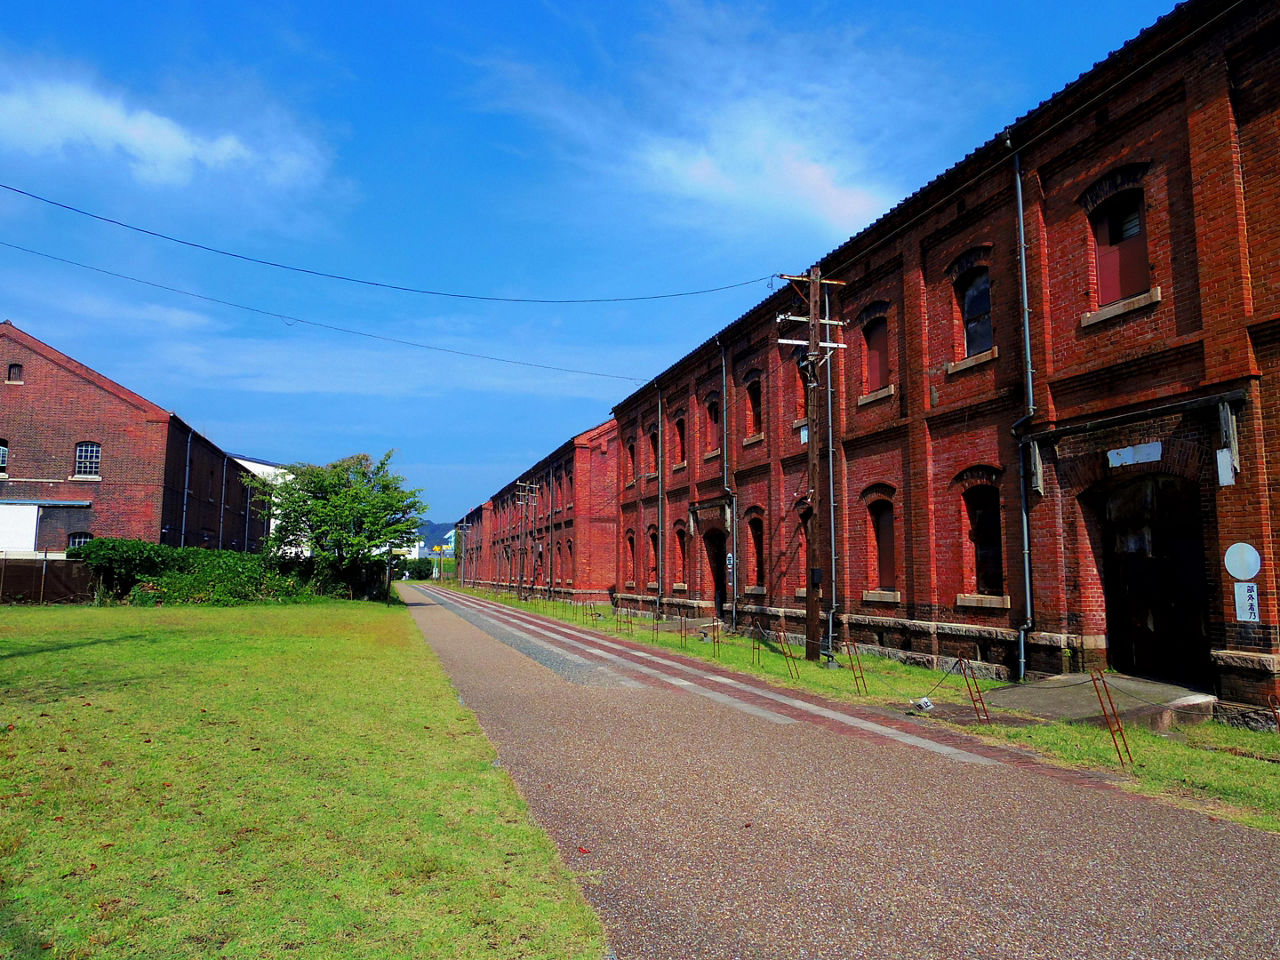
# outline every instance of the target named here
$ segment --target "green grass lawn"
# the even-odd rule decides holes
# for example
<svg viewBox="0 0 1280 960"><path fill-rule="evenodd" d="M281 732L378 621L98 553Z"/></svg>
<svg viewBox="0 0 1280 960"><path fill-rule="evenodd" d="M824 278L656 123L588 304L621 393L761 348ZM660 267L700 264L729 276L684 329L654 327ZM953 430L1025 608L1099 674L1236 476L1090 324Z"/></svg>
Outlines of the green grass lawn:
<svg viewBox="0 0 1280 960"><path fill-rule="evenodd" d="M1000 724L1001 714L992 709L993 726L965 726L966 731L1025 746L1059 763L1120 773L1125 787L1265 829L1280 832L1280 734L1248 731L1213 722L1179 728L1163 736L1134 726L1127 729L1134 766L1122 769L1106 728L1079 723ZM811 691L841 702L906 707L909 700L928 695L935 703L972 706L962 677L864 653L861 660L869 694L859 695L848 670L823 670L811 663L800 663L800 679L789 677L783 655L772 642L761 651L761 664L755 664L751 638L727 635L717 657L711 645L692 638L682 643L668 621L654 635L652 619L636 617L630 627L605 602L594 607L599 619L585 618L590 626L605 633L674 650L780 685ZM583 622L583 609L544 599L517 602L511 594L467 588L464 592L572 622ZM983 690L1003 684L995 681L978 681ZM789 630L798 632L803 624L795 623Z"/></svg>
<svg viewBox="0 0 1280 960"><path fill-rule="evenodd" d="M1126 785L1135 791L1164 798L1263 829L1280 832L1280 734L1244 730L1213 721L1180 727L1162 735L1130 724L1125 730L1134 764L1122 771L1112 739L1105 727L1066 722L1026 726L995 726L982 728L979 732L1024 745L1069 765L1127 773Z"/></svg>
<svg viewBox="0 0 1280 960"><path fill-rule="evenodd" d="M471 713L465 709L404 609L348 602L296 607L180 608L6 608L0 632L0 951L10 957L277 957L598 958L605 952L602 928L548 839L535 825Z"/></svg>

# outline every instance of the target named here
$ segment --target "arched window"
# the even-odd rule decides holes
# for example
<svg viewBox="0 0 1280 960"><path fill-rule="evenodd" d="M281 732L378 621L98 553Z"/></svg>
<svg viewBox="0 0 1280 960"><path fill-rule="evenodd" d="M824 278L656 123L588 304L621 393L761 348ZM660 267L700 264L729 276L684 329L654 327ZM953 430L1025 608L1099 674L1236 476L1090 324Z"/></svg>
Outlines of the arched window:
<svg viewBox="0 0 1280 960"><path fill-rule="evenodd" d="M1142 189L1127 189L1113 196L1098 206L1090 217L1096 253L1098 307L1146 292L1150 286L1144 196Z"/></svg>
<svg viewBox="0 0 1280 960"><path fill-rule="evenodd" d="M887 318L880 316L871 319L865 323L862 330L864 341L864 394L871 394L890 385L889 347L887 325Z"/></svg>
<svg viewBox="0 0 1280 960"><path fill-rule="evenodd" d="M996 596L1004 595L1002 542L999 491L994 485L979 484L970 487L963 492L963 500L967 525L966 572L969 588L974 594Z"/></svg>
<svg viewBox="0 0 1280 960"><path fill-rule="evenodd" d="M574 577L575 572L574 567L574 545L572 539L566 542L567 558L567 567L564 573L565 578L571 581Z"/></svg>
<svg viewBox="0 0 1280 960"><path fill-rule="evenodd" d="M637 564L635 538L634 533L629 531L626 536L627 560L628 565L627 569L628 579L634 583L637 577Z"/></svg>
<svg viewBox="0 0 1280 960"><path fill-rule="evenodd" d="M797 367L795 373L795 420L807 418L808 389L804 373Z"/></svg>
<svg viewBox="0 0 1280 960"><path fill-rule="evenodd" d="M990 276L987 267L978 267L962 275L956 282L956 294L960 309L964 335L965 357L975 356L990 350L993 345L993 331L991 315Z"/></svg>
<svg viewBox="0 0 1280 960"><path fill-rule="evenodd" d="M636 453L634 441L630 441L627 446L627 482L633 482L636 477Z"/></svg>
<svg viewBox="0 0 1280 960"><path fill-rule="evenodd" d="M705 445L708 452L718 449L721 442L721 407L718 394L713 394L706 400L706 430Z"/></svg>
<svg viewBox="0 0 1280 960"><path fill-rule="evenodd" d="M6 382L19 383L23 382L23 367L21 363L9 363L7 369Z"/></svg>
<svg viewBox="0 0 1280 960"><path fill-rule="evenodd" d="M896 591L896 571L894 513L893 503L888 500L879 499L868 504L868 514L870 529L869 543L874 554L869 558L868 569L874 590Z"/></svg>
<svg viewBox="0 0 1280 960"><path fill-rule="evenodd" d="M762 517L754 516L748 519L748 529L752 562L752 567L749 573L751 585L757 587L764 587L766 568L765 558L764 527Z"/></svg>
<svg viewBox="0 0 1280 960"><path fill-rule="evenodd" d="M659 539L659 535L656 527L652 526L647 530L649 547L648 564L648 583L658 583Z"/></svg>
<svg viewBox="0 0 1280 960"><path fill-rule="evenodd" d="M74 476L79 477L99 477L101 464L101 448L99 443L88 441L77 443L75 450Z"/></svg>
<svg viewBox="0 0 1280 960"><path fill-rule="evenodd" d="M758 376L745 384L746 405L745 418L746 437L752 437L763 433L763 401L762 386Z"/></svg>
<svg viewBox="0 0 1280 960"><path fill-rule="evenodd" d="M674 540L676 545L675 557L674 582L685 583L687 564L688 538L687 532L684 527L676 527Z"/></svg>
<svg viewBox="0 0 1280 960"><path fill-rule="evenodd" d="M686 462L686 444L685 421L682 415L674 421L674 446L675 450L674 463L679 464Z"/></svg>
<svg viewBox="0 0 1280 960"><path fill-rule="evenodd" d="M659 471L660 467L660 447L659 436L657 427L651 428L648 436L650 460L648 472L655 473Z"/></svg>

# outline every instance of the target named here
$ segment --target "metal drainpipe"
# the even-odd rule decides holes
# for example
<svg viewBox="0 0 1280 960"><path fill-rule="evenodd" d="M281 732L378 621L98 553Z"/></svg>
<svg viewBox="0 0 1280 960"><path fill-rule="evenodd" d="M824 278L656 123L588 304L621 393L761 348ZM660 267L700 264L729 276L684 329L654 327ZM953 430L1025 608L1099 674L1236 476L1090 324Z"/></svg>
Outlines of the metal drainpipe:
<svg viewBox="0 0 1280 960"><path fill-rule="evenodd" d="M223 549L224 526L226 497L226 488L227 456L224 454L224 461L222 467L222 474L219 518L218 549Z"/></svg>
<svg viewBox="0 0 1280 960"><path fill-rule="evenodd" d="M189 492L189 487L191 463L191 449L194 430L190 426L186 448L186 460L184 478L184 484L180 538L180 545L185 548Z"/></svg>
<svg viewBox="0 0 1280 960"><path fill-rule="evenodd" d="M657 423L658 443L657 458L658 486L658 502L657 506L658 520L657 592L655 600L655 621L660 618L665 568L665 534L664 511L665 481L664 473L665 467L665 454L663 420L663 399L660 385L654 380L657 396Z"/></svg>
<svg viewBox="0 0 1280 960"><path fill-rule="evenodd" d="M548 600L552 599L553 595L555 574L555 536L554 519L555 501L554 466L549 464L548 471L548 530L547 535L549 552L544 567L548 572L547 581Z"/></svg>
<svg viewBox="0 0 1280 960"><path fill-rule="evenodd" d="M835 617L839 604L837 566L837 532L835 516L835 494L834 471L835 457L833 403L833 380L832 369L835 353L834 348L828 348L826 368L826 404L828 445L828 474L829 486L827 510L829 519L831 560L830 582L831 598L828 615L828 651L834 654L835 644ZM824 286L824 297L825 319L830 321L829 293Z"/></svg>
<svg viewBox="0 0 1280 960"><path fill-rule="evenodd" d="M1025 406L1024 415L1013 424L1012 431L1018 442L1020 511L1023 564L1025 618L1018 631L1018 681L1024 680L1026 673L1026 636L1034 627L1034 609L1027 467L1027 439L1021 431L1033 418L1036 412L1033 388L1034 371L1031 338L1031 321L1028 289L1022 172L1019 153L1015 151L1013 157L1017 214L1020 287L1024 349L1024 370ZM1007 134L1006 141L1012 146Z"/></svg>
<svg viewBox="0 0 1280 960"><path fill-rule="evenodd" d="M730 516L732 553L734 560L727 586L731 595L731 629L736 632L738 621L738 592L737 588L738 568L738 551L737 496L730 486L728 458L729 454L728 435L727 370L726 348L717 336L716 343L720 347L721 357L722 387L720 397L722 436L721 456L722 464L722 482L725 492L729 496L731 509Z"/></svg>

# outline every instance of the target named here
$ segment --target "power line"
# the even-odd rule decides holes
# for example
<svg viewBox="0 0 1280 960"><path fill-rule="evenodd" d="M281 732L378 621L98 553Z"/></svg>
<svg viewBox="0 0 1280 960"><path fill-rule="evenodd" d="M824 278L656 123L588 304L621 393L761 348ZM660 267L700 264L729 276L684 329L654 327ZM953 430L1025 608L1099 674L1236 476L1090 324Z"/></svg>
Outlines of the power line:
<svg viewBox="0 0 1280 960"><path fill-rule="evenodd" d="M254 257L184 239L104 216L5 184L0 183L0 188L60 209L141 234L198 250L255 264L307 275L393 291L445 298L488 302L565 305L648 301L698 296L752 285L772 279L772 275L710 288L688 291L650 295L565 299L509 297L461 293L427 289L376 281L302 267Z"/></svg>
<svg viewBox="0 0 1280 960"><path fill-rule="evenodd" d="M164 284L135 277L0 240L0 246L118 279L212 303L280 320L290 326L299 324L391 343L445 353L463 357L558 372L626 381L637 385L649 382L648 380L601 372L556 366L465 351L358 330L292 316L201 294Z"/></svg>

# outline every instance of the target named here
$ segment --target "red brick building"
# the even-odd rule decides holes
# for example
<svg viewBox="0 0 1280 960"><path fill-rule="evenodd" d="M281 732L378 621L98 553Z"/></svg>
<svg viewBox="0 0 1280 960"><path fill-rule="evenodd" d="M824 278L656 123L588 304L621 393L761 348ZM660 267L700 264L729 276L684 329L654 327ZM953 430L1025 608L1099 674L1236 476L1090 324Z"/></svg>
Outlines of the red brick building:
<svg viewBox="0 0 1280 960"><path fill-rule="evenodd" d="M60 552L91 537L133 538L168 544L258 551L264 527L258 510L250 507L249 474L235 460L175 416L6 322L0 325L0 363L7 374L0 388L0 550Z"/></svg>
<svg viewBox="0 0 1280 960"><path fill-rule="evenodd" d="M1228 700L1259 702L1280 690L1280 642L1273 510L1280 511L1280 229L1280 70L1280 4L1230 5L1194 0L1180 7L817 263L829 286L819 306L828 349L816 375L823 395L815 437L809 437L803 376L792 341L807 336L806 284L778 291L614 408L620 448L614 581L623 602L745 621L802 621L806 590L805 537L818 541L823 616L839 637L920 653L986 660L1011 676L1101 665L1213 689ZM808 443L820 444L822 490L809 490Z"/></svg>
<svg viewBox="0 0 1280 960"><path fill-rule="evenodd" d="M613 582L614 531L617 523L614 483L617 439L615 423L611 420L570 440L500 490L488 501L467 514L455 538L455 550L461 550L462 576L468 584L530 590L540 595L579 600L609 600Z"/></svg>

